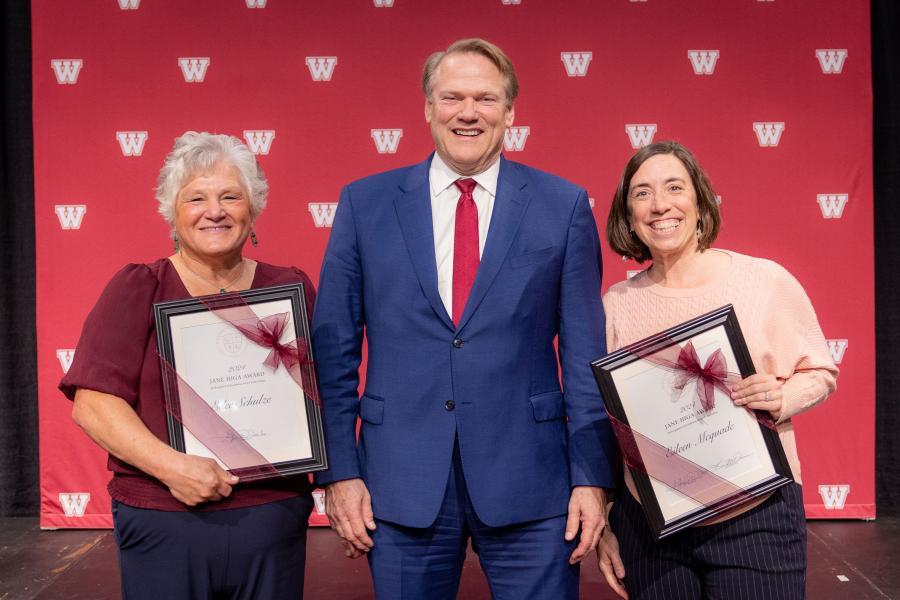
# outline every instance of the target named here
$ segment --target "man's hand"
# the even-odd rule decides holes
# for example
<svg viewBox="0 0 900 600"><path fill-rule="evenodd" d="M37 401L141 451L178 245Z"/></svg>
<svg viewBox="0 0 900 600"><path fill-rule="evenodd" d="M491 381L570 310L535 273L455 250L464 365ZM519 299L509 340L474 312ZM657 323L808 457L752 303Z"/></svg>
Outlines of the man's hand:
<svg viewBox="0 0 900 600"><path fill-rule="evenodd" d="M170 463L164 474L160 474L160 480L165 484L176 499L188 506L194 506L206 502L220 500L230 495L232 491L232 486L238 482L238 477L234 476L223 470L215 460L208 458L173 452L174 459Z"/></svg>
<svg viewBox="0 0 900 600"><path fill-rule="evenodd" d="M356 558L369 551L373 546L373 542L368 532L376 529L371 503L371 497L362 479L358 478L334 482L326 487L325 503L327 516L331 526L343 540L347 557Z"/></svg>
<svg viewBox="0 0 900 600"><path fill-rule="evenodd" d="M569 558L570 564L578 563L597 545L602 531L606 523L606 498L604 490L598 487L584 486L575 486L572 491L568 508L568 515L565 534L565 541L572 541L578 534L579 524L581 528L580 540L578 545Z"/></svg>

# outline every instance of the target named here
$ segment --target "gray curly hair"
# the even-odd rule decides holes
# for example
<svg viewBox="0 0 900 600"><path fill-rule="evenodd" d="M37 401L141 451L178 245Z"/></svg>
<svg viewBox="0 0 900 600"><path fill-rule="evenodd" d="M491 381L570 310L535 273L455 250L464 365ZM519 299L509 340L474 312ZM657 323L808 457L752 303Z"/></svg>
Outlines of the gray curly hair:
<svg viewBox="0 0 900 600"><path fill-rule="evenodd" d="M218 163L225 162L232 165L238 170L242 185L250 199L251 216L255 219L266 206L269 187L264 173L251 150L239 139L233 136L203 132L188 131L176 139L172 150L168 155L159 174L155 196L159 204L158 211L174 231L175 200L180 190L196 175L211 171Z"/></svg>

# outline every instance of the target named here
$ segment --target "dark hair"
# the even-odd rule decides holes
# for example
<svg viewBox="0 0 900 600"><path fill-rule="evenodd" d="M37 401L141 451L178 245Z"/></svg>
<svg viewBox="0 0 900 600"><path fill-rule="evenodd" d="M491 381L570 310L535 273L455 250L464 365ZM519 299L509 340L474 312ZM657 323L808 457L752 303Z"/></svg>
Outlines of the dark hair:
<svg viewBox="0 0 900 600"><path fill-rule="evenodd" d="M670 154L678 158L687 171L695 191L698 213L698 246L700 251L708 249L717 237L721 222L721 218L713 189L705 173L694 156L687 148L675 141L661 141L646 146L638 150L627 163L614 195L607 223L607 237L610 245L615 252L627 258L631 258L641 263L651 258L650 249L631 231L628 201L630 181L643 163L653 156Z"/></svg>
<svg viewBox="0 0 900 600"><path fill-rule="evenodd" d="M518 82L512 62L504 52L497 46L485 40L478 38L461 39L453 43L444 51L436 52L429 56L424 65L422 77L422 88L426 98L430 99L434 84L434 74L441 61L448 55L456 53L471 53L483 56L496 66L505 81L506 102L509 107L513 104L518 94Z"/></svg>

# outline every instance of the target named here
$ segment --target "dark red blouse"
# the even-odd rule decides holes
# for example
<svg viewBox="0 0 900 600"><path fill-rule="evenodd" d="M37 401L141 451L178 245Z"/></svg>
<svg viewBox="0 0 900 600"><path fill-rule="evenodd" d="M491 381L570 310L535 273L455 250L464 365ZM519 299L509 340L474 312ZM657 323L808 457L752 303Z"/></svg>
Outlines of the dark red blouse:
<svg viewBox="0 0 900 600"><path fill-rule="evenodd" d="M71 367L58 387L71 401L79 387L121 397L132 407L151 432L168 444L168 434L165 401L157 352L157 338L152 307L154 303L191 297L169 259L161 259L149 264L130 264L117 273L109 283L86 319ZM107 465L114 475L107 488L112 498L129 506L169 511L184 511L190 508L174 498L164 484L133 466L111 455ZM306 474L236 485L228 498L201 506L199 510L216 510L252 506L308 493L312 487ZM305 285L307 306L311 314L315 294L310 280L304 272L293 267L280 267L258 262L251 288L257 288L301 282Z"/></svg>

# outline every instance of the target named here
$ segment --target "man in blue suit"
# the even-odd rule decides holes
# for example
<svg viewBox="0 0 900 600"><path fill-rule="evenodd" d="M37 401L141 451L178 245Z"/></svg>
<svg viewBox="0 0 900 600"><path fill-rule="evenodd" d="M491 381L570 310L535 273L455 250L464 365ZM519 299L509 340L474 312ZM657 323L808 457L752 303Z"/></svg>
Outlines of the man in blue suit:
<svg viewBox="0 0 900 600"><path fill-rule="evenodd" d="M604 354L604 319L600 296L600 250L596 227L585 191L561 179L500 157L505 129L513 124L517 82L511 62L499 48L481 39L461 40L428 59L424 71L425 113L437 150L425 162L352 182L342 192L323 264L313 326L313 340L323 407L329 469L316 477L326 489L326 514L352 557L368 553L377 598L455 598L468 540L472 540L495 598L557 600L578 597L578 563L596 544L605 520L605 488L612 487L612 434L588 362ZM365 394L357 395L363 336L369 344ZM357 444L357 416L362 421Z"/></svg>

